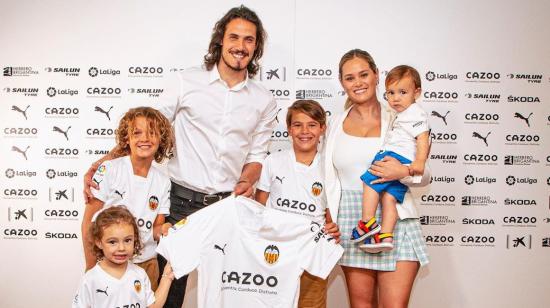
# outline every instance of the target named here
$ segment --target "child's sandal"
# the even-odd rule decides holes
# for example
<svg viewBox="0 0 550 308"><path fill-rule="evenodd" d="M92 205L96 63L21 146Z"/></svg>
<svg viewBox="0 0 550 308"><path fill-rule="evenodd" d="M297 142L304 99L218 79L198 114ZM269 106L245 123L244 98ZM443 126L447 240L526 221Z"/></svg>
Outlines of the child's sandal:
<svg viewBox="0 0 550 308"><path fill-rule="evenodd" d="M351 242L356 243L362 242L368 238L376 234L380 231L381 227L377 222L375 218L373 217L366 223L364 223L361 219L358 223L358 227L357 225L352 231L352 234L350 240ZM364 232L361 234L360 230Z"/></svg>
<svg viewBox="0 0 550 308"><path fill-rule="evenodd" d="M378 233L372 237L365 240L364 244L359 245L359 248L365 252L370 253L377 253L389 251L393 249L394 247L393 243L393 233ZM392 241L388 242L384 242L381 240L391 237Z"/></svg>

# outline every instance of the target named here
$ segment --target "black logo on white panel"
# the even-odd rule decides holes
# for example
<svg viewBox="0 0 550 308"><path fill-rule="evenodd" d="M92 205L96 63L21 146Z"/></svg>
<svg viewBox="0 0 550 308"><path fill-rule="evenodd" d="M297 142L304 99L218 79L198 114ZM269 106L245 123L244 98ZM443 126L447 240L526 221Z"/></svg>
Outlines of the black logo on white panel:
<svg viewBox="0 0 550 308"><path fill-rule="evenodd" d="M472 137L482 140L485 144L487 147L488 145L487 139L491 133L490 131L484 136L479 133L474 131L472 135Z"/></svg>
<svg viewBox="0 0 550 308"><path fill-rule="evenodd" d="M11 110L22 114L26 121L27 120L28 120L26 112L29 109L30 105L26 106L27 107L23 110L19 107L15 105L12 105Z"/></svg>
<svg viewBox="0 0 550 308"><path fill-rule="evenodd" d="M12 148L11 150L15 152L19 153L23 156L25 160L28 160L27 153L26 153L30 147L31 146L28 146L23 150L16 146L12 146Z"/></svg>
<svg viewBox="0 0 550 308"><path fill-rule="evenodd" d="M113 106L111 106L106 110L98 106L95 106L94 111L101 113L103 113L107 118L110 122L111 119L109 114L110 112L113 108Z"/></svg>
<svg viewBox="0 0 550 308"><path fill-rule="evenodd" d="M530 121L529 123L530 118L533 114L532 112L527 116L525 116L522 114L518 112L515 112L514 117L514 118L518 118L524 121L529 128L530 126Z"/></svg>
<svg viewBox="0 0 550 308"><path fill-rule="evenodd" d="M69 140L68 136L68 132L71 127L72 126L69 126L64 130L58 127L59 126L54 126L53 129L53 131L61 134L65 137L67 141Z"/></svg>
<svg viewBox="0 0 550 308"><path fill-rule="evenodd" d="M449 113L451 112L449 111L448 111L443 115L436 111L432 111L431 114L431 116L434 116L441 119L444 123L446 127L447 126L447 122L446 118Z"/></svg>

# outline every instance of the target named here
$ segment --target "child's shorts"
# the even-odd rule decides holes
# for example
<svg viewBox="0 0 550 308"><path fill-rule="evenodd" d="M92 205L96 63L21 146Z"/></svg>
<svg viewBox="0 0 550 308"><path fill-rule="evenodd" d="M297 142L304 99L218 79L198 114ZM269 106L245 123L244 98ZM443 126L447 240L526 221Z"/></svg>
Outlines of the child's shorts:
<svg viewBox="0 0 550 308"><path fill-rule="evenodd" d="M371 184L370 183L375 180L380 178L372 174L367 170L361 177L361 179L366 185L370 187L378 193L386 192L389 193L396 199L398 203L402 203L406 192L408 187L397 180L383 183ZM381 160L386 156L393 157L403 164L409 164L412 162L410 160L394 152L390 151L381 151L374 156L373 162Z"/></svg>

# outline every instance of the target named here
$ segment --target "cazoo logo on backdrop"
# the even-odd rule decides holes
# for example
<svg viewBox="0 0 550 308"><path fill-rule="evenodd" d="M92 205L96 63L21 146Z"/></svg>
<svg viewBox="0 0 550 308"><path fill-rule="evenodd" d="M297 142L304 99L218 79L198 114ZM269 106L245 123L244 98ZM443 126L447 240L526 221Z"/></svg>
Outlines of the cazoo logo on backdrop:
<svg viewBox="0 0 550 308"><path fill-rule="evenodd" d="M437 79L446 80L451 80L449 81L456 80L457 80L458 76L457 74L449 73L439 73L432 71L428 71L425 75L426 80L429 81L433 81Z"/></svg>
<svg viewBox="0 0 550 308"><path fill-rule="evenodd" d="M500 101L501 96L500 94L490 93L466 93L465 96L466 100L470 102L475 102L475 103L479 102L484 103L499 103Z"/></svg>
<svg viewBox="0 0 550 308"><path fill-rule="evenodd" d="M290 90L286 89L269 89L276 100L290 100Z"/></svg>
<svg viewBox="0 0 550 308"><path fill-rule="evenodd" d="M432 143L439 144L457 144L458 135L456 133L450 132L436 132L432 131L431 133L431 137Z"/></svg>
<svg viewBox="0 0 550 308"><path fill-rule="evenodd" d="M38 129L33 127L5 127L3 131L4 135L4 138L37 138L38 133Z"/></svg>
<svg viewBox="0 0 550 308"><path fill-rule="evenodd" d="M116 87L88 87L86 91L87 95L86 97L91 98L121 98L121 95L122 91L120 88Z"/></svg>
<svg viewBox="0 0 550 308"><path fill-rule="evenodd" d="M446 247L455 246L455 237L451 235L445 234L431 234L423 236L427 245L428 246L444 246Z"/></svg>
<svg viewBox="0 0 550 308"><path fill-rule="evenodd" d="M46 67L45 70L46 72L51 73L58 74L62 74L67 77L78 77L80 74L80 68L76 67Z"/></svg>
<svg viewBox="0 0 550 308"><path fill-rule="evenodd" d="M464 124L499 124L500 115L497 113L479 113L469 112L464 114Z"/></svg>
<svg viewBox="0 0 550 308"><path fill-rule="evenodd" d="M326 79L324 80L332 79L336 78L335 74L334 74L332 69L320 67L313 67L309 68L298 68L296 72L296 79Z"/></svg>
<svg viewBox="0 0 550 308"><path fill-rule="evenodd" d="M39 192L37 189L33 188L24 188L12 186L9 186L4 188L2 192L3 192L2 198L5 199L18 199L37 200L38 198Z"/></svg>
<svg viewBox="0 0 550 308"><path fill-rule="evenodd" d="M501 75L499 72L494 72L474 71L470 71L465 74L465 81L467 82L482 83L500 83Z"/></svg>
<svg viewBox="0 0 550 308"><path fill-rule="evenodd" d="M130 66L128 69L128 77L138 77L153 78L163 77L163 73L164 71L163 67L157 66L159 67L151 66Z"/></svg>
<svg viewBox="0 0 550 308"><path fill-rule="evenodd" d="M76 107L70 106L49 106L44 108L44 117L47 118L79 118L80 116L80 109Z"/></svg>
<svg viewBox="0 0 550 308"><path fill-rule="evenodd" d="M426 91L423 93L423 97L422 101L425 102L431 102L452 103L459 103L458 99L459 95L457 92L451 91Z"/></svg>
<svg viewBox="0 0 550 308"><path fill-rule="evenodd" d="M539 135L535 134L507 134L505 137L505 144L508 145L518 145L539 146L542 138Z"/></svg>
<svg viewBox="0 0 550 308"><path fill-rule="evenodd" d="M543 75L541 74L534 74L514 73L509 73L511 74L507 74L507 76L510 80L517 81L525 81L526 83L533 84L540 84L542 83Z"/></svg>
<svg viewBox="0 0 550 308"><path fill-rule="evenodd" d="M495 247L496 240L495 236L486 234L483 235L479 234L465 234L467 235L462 235L459 237L460 245L459 243L460 246L469 247Z"/></svg>
<svg viewBox="0 0 550 308"><path fill-rule="evenodd" d="M260 72L259 76L261 81L282 81L282 82L286 81L286 68L285 66L277 67L265 67L261 66L260 68Z"/></svg>
<svg viewBox="0 0 550 308"><path fill-rule="evenodd" d="M420 199L420 204L426 206L455 206L456 202L456 198L454 195L442 194L429 194L425 195L422 195Z"/></svg>
<svg viewBox="0 0 550 308"><path fill-rule="evenodd" d="M498 155L491 153L467 153L463 155L463 164L466 165L491 165L495 166L498 165Z"/></svg>

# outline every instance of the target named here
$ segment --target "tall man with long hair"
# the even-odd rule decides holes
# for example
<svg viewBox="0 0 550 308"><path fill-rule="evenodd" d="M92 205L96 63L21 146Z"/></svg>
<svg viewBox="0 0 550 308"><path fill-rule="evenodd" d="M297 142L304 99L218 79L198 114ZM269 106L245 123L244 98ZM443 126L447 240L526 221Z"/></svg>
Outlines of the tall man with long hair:
<svg viewBox="0 0 550 308"><path fill-rule="evenodd" d="M253 186L260 176L263 158L265 158L271 133L275 123L276 103L270 91L251 79L259 70L258 62L262 56L266 38L266 33L257 14L245 6L239 6L229 10L215 25L203 66L177 72L172 84L166 86L167 94L158 108L173 124L175 136L175 155L167 164L172 183L170 196L171 206L167 221L173 224L200 209L224 198L233 193L237 195L252 196ZM173 282L165 307L181 307L185 291L187 275ZM91 185L91 177L85 176L85 189ZM96 167L97 162L88 173Z"/></svg>

